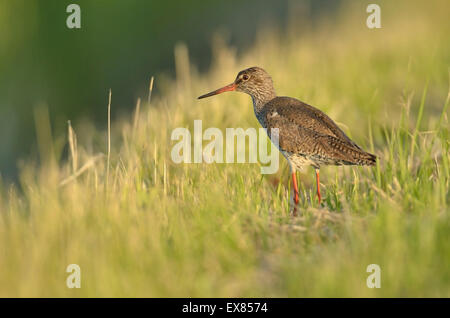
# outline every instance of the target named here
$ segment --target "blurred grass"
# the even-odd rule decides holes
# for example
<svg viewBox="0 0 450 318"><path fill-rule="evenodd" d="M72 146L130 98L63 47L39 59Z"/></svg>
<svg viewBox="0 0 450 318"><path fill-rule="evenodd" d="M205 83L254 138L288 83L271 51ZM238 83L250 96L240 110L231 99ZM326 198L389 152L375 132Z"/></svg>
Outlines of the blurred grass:
<svg viewBox="0 0 450 318"><path fill-rule="evenodd" d="M107 178L106 132L97 130L88 122L64 136L52 137L44 105L35 112L43 164L23 163L19 186L2 185L0 200L0 296L63 297L123 296L128 297L257 297L261 296L316 297L450 297L449 194L449 138L448 123L450 47L447 1L431 1L424 4L382 2L382 30L370 30L365 27L365 3L355 4L315 27L293 22L288 32L269 28L261 31L259 39L247 53L239 57L218 36L214 42L215 60L210 72L201 76L189 62L187 49L181 45L176 49L177 81L154 81L160 95L149 104L142 103L139 114L112 123L111 159ZM301 217L289 216L289 180L285 161L277 175L261 177L258 165L242 164L199 164L175 165L170 158L172 128L193 126L193 119L203 119L203 127L258 127L248 95L229 94L199 102L194 97L233 80L239 69L253 65L263 66L272 76L279 94L297 97L327 112L362 146L376 153L380 160L375 168L330 167L323 169L322 183L325 205L320 208L314 199L312 170L307 169L299 176L301 192ZM72 262L81 266L81 289L67 289L65 268ZM374 263L381 266L381 289L368 289L366 267ZM68 138L71 142L71 155L66 161L62 155Z"/></svg>

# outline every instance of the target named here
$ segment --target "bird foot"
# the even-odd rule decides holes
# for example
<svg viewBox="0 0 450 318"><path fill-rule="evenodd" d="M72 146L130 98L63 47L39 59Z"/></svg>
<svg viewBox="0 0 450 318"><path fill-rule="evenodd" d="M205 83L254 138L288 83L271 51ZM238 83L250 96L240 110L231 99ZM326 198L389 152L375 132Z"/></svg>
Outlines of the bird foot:
<svg viewBox="0 0 450 318"><path fill-rule="evenodd" d="M298 214L297 209L298 209L297 205L294 205L292 210L291 211L291 215L294 217L298 216Z"/></svg>
<svg viewBox="0 0 450 318"><path fill-rule="evenodd" d="M298 209L299 199L299 193L297 192L293 192L291 198L290 202L291 208L291 212L292 216L297 216L298 214L298 212L297 212L299 208Z"/></svg>

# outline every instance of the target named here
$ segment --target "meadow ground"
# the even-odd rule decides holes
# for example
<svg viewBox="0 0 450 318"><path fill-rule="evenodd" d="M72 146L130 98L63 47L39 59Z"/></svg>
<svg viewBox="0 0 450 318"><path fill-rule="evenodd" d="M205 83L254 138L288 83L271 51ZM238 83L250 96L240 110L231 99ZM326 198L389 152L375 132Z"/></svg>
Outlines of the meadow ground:
<svg viewBox="0 0 450 318"><path fill-rule="evenodd" d="M64 136L52 136L45 108L35 109L41 163L22 162L20 181L17 185L2 185L0 199L0 296L105 297L109 296L142 297L316 297L325 296L348 297L450 297L449 138L448 110L450 74L449 7L446 1L389 3L381 1L383 29L371 30L365 27L365 4L356 4L313 25L300 20L283 33L272 28L263 29L253 46L239 56L218 37L214 41L214 62L208 74L199 74L189 62L186 46L180 45L175 50L177 76L174 81L156 75L154 97L149 105L143 101L135 113L111 123L111 148L108 156L107 133L86 121ZM359 144L379 157L377 167L329 167L321 170L323 205L319 206L315 200L313 171L310 167L298 175L301 191L300 216L292 217L289 212L289 174L285 161L276 175L261 175L258 164L174 164L171 159L171 131L178 126L192 128L194 119L201 119L204 127L258 127L248 95L233 93L197 102L196 96L231 82L239 70L252 65L263 66L272 76L279 94L296 97L325 111ZM81 289L66 288L66 266L77 263L81 269ZM369 289L366 284L368 264L378 264L381 269L381 288Z"/></svg>

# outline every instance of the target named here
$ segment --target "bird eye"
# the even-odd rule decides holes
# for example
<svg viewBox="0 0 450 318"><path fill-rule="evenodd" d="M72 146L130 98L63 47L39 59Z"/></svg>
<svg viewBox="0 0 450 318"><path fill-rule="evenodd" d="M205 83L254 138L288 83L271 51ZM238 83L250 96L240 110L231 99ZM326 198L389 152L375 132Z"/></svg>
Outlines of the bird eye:
<svg viewBox="0 0 450 318"><path fill-rule="evenodd" d="M246 81L250 78L249 77L247 74L244 74L242 77L243 80Z"/></svg>

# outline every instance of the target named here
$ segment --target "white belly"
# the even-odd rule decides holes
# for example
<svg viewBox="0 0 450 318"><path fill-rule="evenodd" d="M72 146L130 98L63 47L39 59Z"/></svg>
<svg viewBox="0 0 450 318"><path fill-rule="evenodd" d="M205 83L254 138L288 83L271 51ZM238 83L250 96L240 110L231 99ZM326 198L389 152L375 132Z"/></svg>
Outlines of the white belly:
<svg viewBox="0 0 450 318"><path fill-rule="evenodd" d="M308 158L308 157L297 154L289 153L291 152L281 151L283 155L288 161L290 165L293 170L302 170L304 166L316 166L315 162Z"/></svg>

